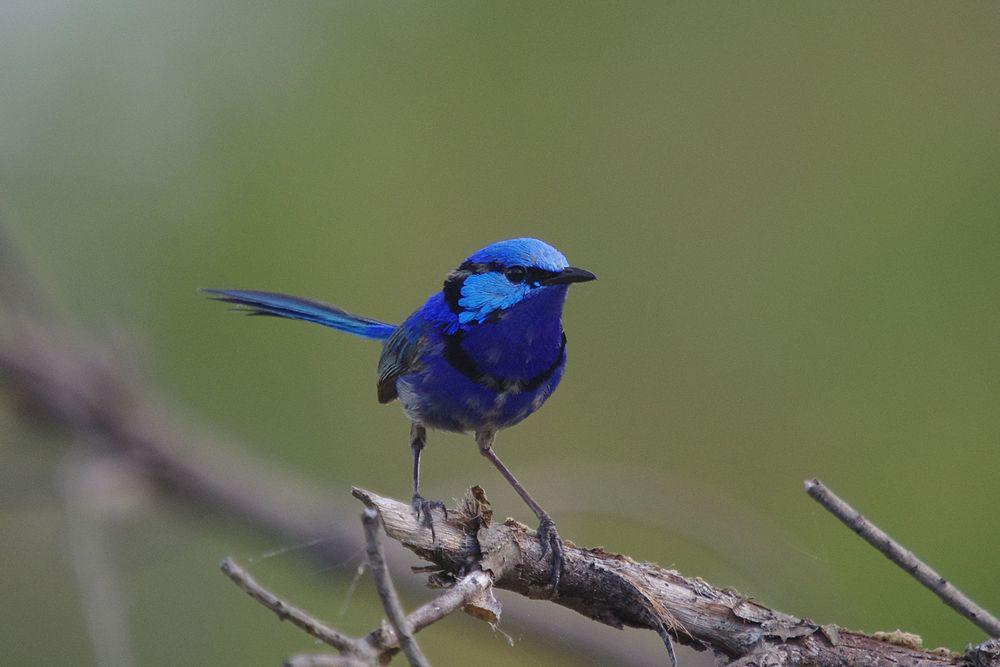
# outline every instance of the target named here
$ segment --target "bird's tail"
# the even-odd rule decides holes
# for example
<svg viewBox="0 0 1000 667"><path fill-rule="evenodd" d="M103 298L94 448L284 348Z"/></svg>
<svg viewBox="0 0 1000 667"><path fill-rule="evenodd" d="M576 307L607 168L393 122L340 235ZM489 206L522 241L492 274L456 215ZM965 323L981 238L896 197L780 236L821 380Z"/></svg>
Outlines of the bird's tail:
<svg viewBox="0 0 1000 667"><path fill-rule="evenodd" d="M315 301L278 293L244 290L203 289L213 299L233 304L250 315L271 316L308 321L361 337L380 340L388 338L396 329L395 325L350 314L334 306Z"/></svg>

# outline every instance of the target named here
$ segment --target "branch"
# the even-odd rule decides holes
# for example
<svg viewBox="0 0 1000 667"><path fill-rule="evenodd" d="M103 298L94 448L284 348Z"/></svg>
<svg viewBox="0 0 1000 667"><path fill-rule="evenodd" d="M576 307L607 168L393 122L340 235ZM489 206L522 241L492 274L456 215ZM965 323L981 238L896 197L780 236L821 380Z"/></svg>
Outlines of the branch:
<svg viewBox="0 0 1000 667"><path fill-rule="evenodd" d="M492 582L488 574L477 570L459 580L435 600L422 606L408 616L403 616L401 606L396 598L399 615L393 623L394 629L383 626L360 638L352 638L331 627L304 611L286 602L260 584L231 558L225 558L219 568L241 589L253 599L274 613L282 621L287 620L313 637L327 644L338 651L339 655L315 654L294 656L286 664L292 667L353 667L359 665L384 665L400 648L401 633L398 628L404 627L415 633L442 619L460 608L468 607L471 614L481 618L485 618L477 609L483 599L487 599L496 604L490 591ZM392 585L383 562L381 566L372 565L373 574L380 589L385 584L379 580L384 576L390 589ZM419 660L424 665L430 665L417 647L416 652L407 656L413 665ZM365 520L366 534L371 524L377 531L377 523ZM382 573L374 574L380 567Z"/></svg>
<svg viewBox="0 0 1000 667"><path fill-rule="evenodd" d="M386 664L401 647L413 667L431 667L412 635L463 607L472 615L492 623L499 619L499 605L491 593L492 579L488 574L478 569L452 583L451 587L436 599L406 616L392 583L378 535L380 523L379 514L373 509L367 507L362 516L371 572L392 628L382 626L360 638L351 638L285 601L259 584L231 558L224 559L219 568L244 592L277 615L280 620L288 620L311 636L336 649L340 655L316 654L294 656L286 664L292 667L351 667ZM440 583L440 577L433 576L432 581Z"/></svg>
<svg viewBox="0 0 1000 667"><path fill-rule="evenodd" d="M387 568L383 550L378 535L380 521L377 512L371 509L366 509L362 516L366 536L368 560L376 588L387 616L399 639L400 645L410 664L414 667L430 667L426 658L415 641Z"/></svg>
<svg viewBox="0 0 1000 667"><path fill-rule="evenodd" d="M323 623L302 610L285 602L259 584L231 558L226 558L220 563L220 568L234 583L255 600L275 613L282 621L287 620L317 639L341 651L349 652L356 649L356 641Z"/></svg>
<svg viewBox="0 0 1000 667"><path fill-rule="evenodd" d="M619 628L629 626L661 632L664 627L673 638L697 649L710 649L733 665L750 666L806 664L828 667L849 665L933 667L974 665L969 656L920 649L919 638L905 633L871 636L830 625L821 625L774 610L736 593L649 563L643 563L599 549L583 549L566 542L566 560L556 603L603 623ZM447 520L436 520L434 534L418 521L409 504L356 487L353 494L368 507L377 510L390 537L446 572L458 572L471 559L478 559L482 568L491 574L495 586L536 599L548 599L549 570L534 532L512 519L496 524L482 490L474 486L457 512L449 511Z"/></svg>
<svg viewBox="0 0 1000 667"><path fill-rule="evenodd" d="M973 623L993 638L1000 638L1000 621L965 595L942 576L831 491L816 478L805 482L806 492L823 507L869 544L939 597L943 602Z"/></svg>

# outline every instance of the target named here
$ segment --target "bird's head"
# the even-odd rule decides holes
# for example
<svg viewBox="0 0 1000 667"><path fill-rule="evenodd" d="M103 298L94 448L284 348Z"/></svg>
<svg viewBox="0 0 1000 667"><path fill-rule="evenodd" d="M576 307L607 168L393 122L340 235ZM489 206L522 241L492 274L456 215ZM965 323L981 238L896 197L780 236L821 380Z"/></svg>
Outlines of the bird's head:
<svg viewBox="0 0 1000 667"><path fill-rule="evenodd" d="M560 306L569 283L592 281L597 277L591 272L570 266L564 255L550 245L534 238L519 238L494 243L474 253L446 278L443 290L445 300L452 312L457 315L459 327L498 317L520 304L544 295L552 296Z"/></svg>

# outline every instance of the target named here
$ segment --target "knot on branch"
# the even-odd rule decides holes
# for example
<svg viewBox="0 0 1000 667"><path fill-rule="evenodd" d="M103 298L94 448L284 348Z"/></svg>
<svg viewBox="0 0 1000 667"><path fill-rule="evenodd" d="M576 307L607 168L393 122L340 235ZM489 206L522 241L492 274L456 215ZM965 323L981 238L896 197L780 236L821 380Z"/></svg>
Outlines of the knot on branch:
<svg viewBox="0 0 1000 667"><path fill-rule="evenodd" d="M976 646L969 646L965 652L964 656L970 667L1000 667L1000 638L988 640Z"/></svg>

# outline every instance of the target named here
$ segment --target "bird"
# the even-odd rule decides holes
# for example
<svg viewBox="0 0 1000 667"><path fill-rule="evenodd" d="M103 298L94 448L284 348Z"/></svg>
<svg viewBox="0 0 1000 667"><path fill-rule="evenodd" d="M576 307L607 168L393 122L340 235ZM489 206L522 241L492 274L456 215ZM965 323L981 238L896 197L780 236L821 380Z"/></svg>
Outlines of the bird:
<svg viewBox="0 0 1000 667"><path fill-rule="evenodd" d="M445 277L442 288L398 325L351 314L336 306L280 293L237 289L204 289L210 298L228 303L247 314L301 320L383 343L377 369L377 397L380 404L398 400L411 424L409 439L412 456L412 505L418 519L433 531L433 510L447 511L442 502L425 500L420 493L420 464L428 429L473 434L481 454L494 466L536 515L543 560L551 554L549 577L551 596L556 597L564 561L563 545L554 521L496 454L494 446L498 432L514 426L539 409L560 384L566 364L567 340L561 320L569 285L597 279L591 271L571 266L564 255L554 247L536 238L514 238L493 243L474 252Z"/></svg>

